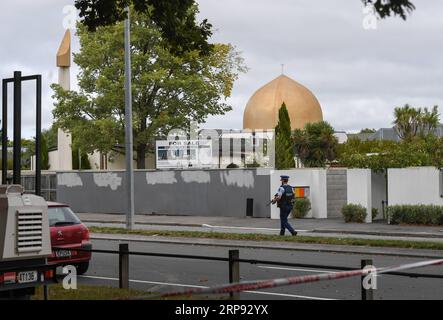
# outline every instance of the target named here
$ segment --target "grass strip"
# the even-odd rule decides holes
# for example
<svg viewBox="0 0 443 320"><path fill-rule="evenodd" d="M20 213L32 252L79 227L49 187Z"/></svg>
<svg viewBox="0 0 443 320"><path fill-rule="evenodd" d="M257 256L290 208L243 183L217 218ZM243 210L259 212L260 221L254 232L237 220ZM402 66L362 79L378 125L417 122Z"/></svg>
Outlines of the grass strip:
<svg viewBox="0 0 443 320"><path fill-rule="evenodd" d="M220 239L227 240L267 241L272 241L298 243L313 244L338 245L354 246L375 247L405 248L412 249L420 249L443 250L443 243L424 241L390 240L382 239L345 238L327 237L295 236L297 237L287 236L257 234L244 234L232 233L210 232L184 231L152 230L129 230L121 228L101 227L89 227L91 232L95 233L116 234L125 234L149 236L179 237L192 238Z"/></svg>

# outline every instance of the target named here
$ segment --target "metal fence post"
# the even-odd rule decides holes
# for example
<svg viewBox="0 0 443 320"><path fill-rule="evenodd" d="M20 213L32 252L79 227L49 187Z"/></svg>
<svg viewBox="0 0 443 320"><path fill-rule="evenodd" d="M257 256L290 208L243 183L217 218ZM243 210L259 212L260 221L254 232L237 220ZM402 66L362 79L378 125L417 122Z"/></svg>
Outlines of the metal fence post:
<svg viewBox="0 0 443 320"><path fill-rule="evenodd" d="M239 256L239 250L229 250L229 282L232 283L236 283L240 282L240 263L238 262ZM239 300L240 298L240 293L238 292L231 292L230 295L230 299L235 300Z"/></svg>
<svg viewBox="0 0 443 320"><path fill-rule="evenodd" d="M365 277L368 275L362 275L361 278L361 299L364 300L373 300L373 289L367 289L364 287L364 283ZM363 269L368 266L372 266L373 265L373 261L370 259L364 259L366 260L361 260L361 269Z"/></svg>
<svg viewBox="0 0 443 320"><path fill-rule="evenodd" d="M129 247L127 243L122 243L120 244L119 245L119 288L122 289L128 289L129 287L129 256L128 251L129 253Z"/></svg>

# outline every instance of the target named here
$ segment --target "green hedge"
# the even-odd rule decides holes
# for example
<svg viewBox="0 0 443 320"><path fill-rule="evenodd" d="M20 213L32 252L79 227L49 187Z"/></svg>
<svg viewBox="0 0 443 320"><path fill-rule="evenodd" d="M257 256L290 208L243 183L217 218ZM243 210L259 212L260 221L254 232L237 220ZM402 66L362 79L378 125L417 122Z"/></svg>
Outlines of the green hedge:
<svg viewBox="0 0 443 320"><path fill-rule="evenodd" d="M307 214L311 208L311 203L309 199L307 198L297 198L293 200L293 207L292 214L293 212L293 217L298 218L304 218Z"/></svg>
<svg viewBox="0 0 443 320"><path fill-rule="evenodd" d="M431 205L397 205L393 206L388 206L388 216L389 214L391 224L408 224L431 225L443 225L443 206Z"/></svg>
<svg viewBox="0 0 443 320"><path fill-rule="evenodd" d="M362 223L366 220L367 212L366 208L360 205L352 204L348 204L343 206L341 211L343 216L345 220L345 222L353 222Z"/></svg>

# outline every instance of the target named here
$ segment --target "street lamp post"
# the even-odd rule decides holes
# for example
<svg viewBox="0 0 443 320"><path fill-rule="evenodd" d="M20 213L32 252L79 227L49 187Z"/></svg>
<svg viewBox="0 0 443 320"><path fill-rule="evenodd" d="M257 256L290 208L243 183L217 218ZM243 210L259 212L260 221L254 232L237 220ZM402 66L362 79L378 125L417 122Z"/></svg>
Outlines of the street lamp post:
<svg viewBox="0 0 443 320"><path fill-rule="evenodd" d="M126 167L126 180L127 204L126 221L127 229L132 230L134 227L134 204L133 159L133 144L132 121L132 103L131 80L131 63L130 40L130 8L126 6L127 18L125 21L125 91L125 145Z"/></svg>

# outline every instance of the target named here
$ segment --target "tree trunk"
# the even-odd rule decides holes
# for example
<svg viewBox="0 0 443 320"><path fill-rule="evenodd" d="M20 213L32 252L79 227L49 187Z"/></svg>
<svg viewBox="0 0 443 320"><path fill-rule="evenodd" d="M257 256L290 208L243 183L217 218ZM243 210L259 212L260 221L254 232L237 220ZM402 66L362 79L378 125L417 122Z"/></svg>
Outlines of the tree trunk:
<svg viewBox="0 0 443 320"><path fill-rule="evenodd" d="M145 169L145 163L146 155L145 157L146 151L146 145L144 144L140 144L136 146L137 158L137 169Z"/></svg>

